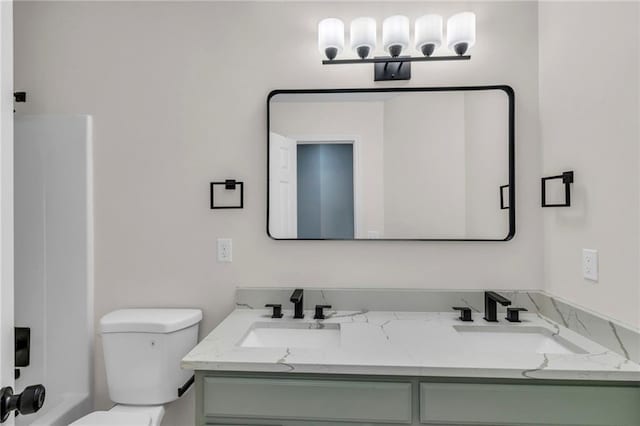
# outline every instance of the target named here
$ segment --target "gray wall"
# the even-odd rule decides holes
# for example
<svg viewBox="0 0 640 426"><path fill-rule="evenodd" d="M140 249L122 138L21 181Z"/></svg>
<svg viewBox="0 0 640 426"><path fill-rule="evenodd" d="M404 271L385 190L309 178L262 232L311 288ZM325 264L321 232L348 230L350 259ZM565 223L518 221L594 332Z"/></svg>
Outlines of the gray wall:
<svg viewBox="0 0 640 426"><path fill-rule="evenodd" d="M538 136L537 7L535 2L348 3L136 2L18 2L15 6L15 87L29 92L29 102L18 106L18 112L88 113L94 116L96 283L95 319L118 307L197 306L205 311L201 334L207 333L233 309L235 286L411 287L416 288L512 288L529 289L542 288L542 212L538 205L541 152ZM266 95L275 88L313 88L468 85L497 83L512 84L517 96L517 132L518 230L515 240L509 243L319 242L276 242L266 236ZM430 11L447 16L470 8L478 15L478 41L471 62L414 63L412 81L399 83L373 83L371 66L323 66L317 47L316 23L326 16L340 16L347 22L364 13L379 20L396 12L415 17ZM239 178L247 184L244 210L210 211L208 204L208 182L225 178ZM96 407L109 408L100 337L96 338ZM165 425L189 425L193 409L193 394L169 407ZM233 263L215 262L216 237L233 237Z"/></svg>

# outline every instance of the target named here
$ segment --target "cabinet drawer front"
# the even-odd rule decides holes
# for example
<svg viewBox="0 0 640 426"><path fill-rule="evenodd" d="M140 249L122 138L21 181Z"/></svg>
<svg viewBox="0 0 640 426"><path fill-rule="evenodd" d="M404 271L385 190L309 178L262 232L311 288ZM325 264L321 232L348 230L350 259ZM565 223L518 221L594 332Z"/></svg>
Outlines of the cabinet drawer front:
<svg viewBox="0 0 640 426"><path fill-rule="evenodd" d="M286 379L229 378L217 377L204 377L204 411L206 416L308 420L320 420L411 424L411 383Z"/></svg>
<svg viewBox="0 0 640 426"><path fill-rule="evenodd" d="M461 383L420 383L420 417L422 423L451 424L495 424L512 425L520 424L600 426L605 425L640 425L640 388L618 387L539 385L465 384Z"/></svg>

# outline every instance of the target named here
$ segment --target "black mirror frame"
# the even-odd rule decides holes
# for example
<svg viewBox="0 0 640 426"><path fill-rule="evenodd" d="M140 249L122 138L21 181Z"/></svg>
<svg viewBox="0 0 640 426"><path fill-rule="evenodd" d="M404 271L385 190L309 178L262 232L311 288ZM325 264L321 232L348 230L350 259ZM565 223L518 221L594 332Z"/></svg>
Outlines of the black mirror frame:
<svg viewBox="0 0 640 426"><path fill-rule="evenodd" d="M392 88L366 88L344 89L284 89L274 90L269 93L267 99L267 167L266 232L271 239L279 241L408 241L470 242L491 242L510 241L515 237L516 229L516 212L515 207L516 203L515 184L515 93L513 87L506 85L490 85L486 86L464 86L442 87L414 87ZM509 201L508 211L509 219L509 231L505 238L501 239L431 239L425 238L405 239L391 238L369 239L359 238L343 239L317 238L313 239L285 238L276 238L269 232L269 203L270 199L269 184L270 172L269 168L270 160L270 102L272 97L281 94L320 94L343 93L370 93L393 92L432 92L455 91L484 91L486 90L502 90L507 94L509 115L508 122L508 156L509 162L508 167L509 181L508 185Z"/></svg>

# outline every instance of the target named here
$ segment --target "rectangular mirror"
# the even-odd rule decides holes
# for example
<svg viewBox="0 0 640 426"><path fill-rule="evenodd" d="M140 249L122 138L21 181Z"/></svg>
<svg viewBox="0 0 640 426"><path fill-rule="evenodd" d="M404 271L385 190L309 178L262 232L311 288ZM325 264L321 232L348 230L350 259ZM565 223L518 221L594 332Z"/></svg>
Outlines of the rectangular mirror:
<svg viewBox="0 0 640 426"><path fill-rule="evenodd" d="M335 240L425 240L506 241L515 235L514 94L509 86L480 87L307 90L279 90L271 92L268 99L268 183L267 232L273 239Z"/></svg>

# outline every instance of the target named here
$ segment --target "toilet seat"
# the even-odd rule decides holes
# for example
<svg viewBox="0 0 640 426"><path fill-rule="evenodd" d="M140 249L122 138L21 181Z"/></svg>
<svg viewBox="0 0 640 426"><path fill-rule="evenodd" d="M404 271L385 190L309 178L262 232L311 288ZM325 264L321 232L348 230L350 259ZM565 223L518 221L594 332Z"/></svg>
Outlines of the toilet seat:
<svg viewBox="0 0 640 426"><path fill-rule="evenodd" d="M164 406L142 406L120 405L115 405L110 411L99 411L93 412L71 424L70 426L159 426L164 415L165 411Z"/></svg>

